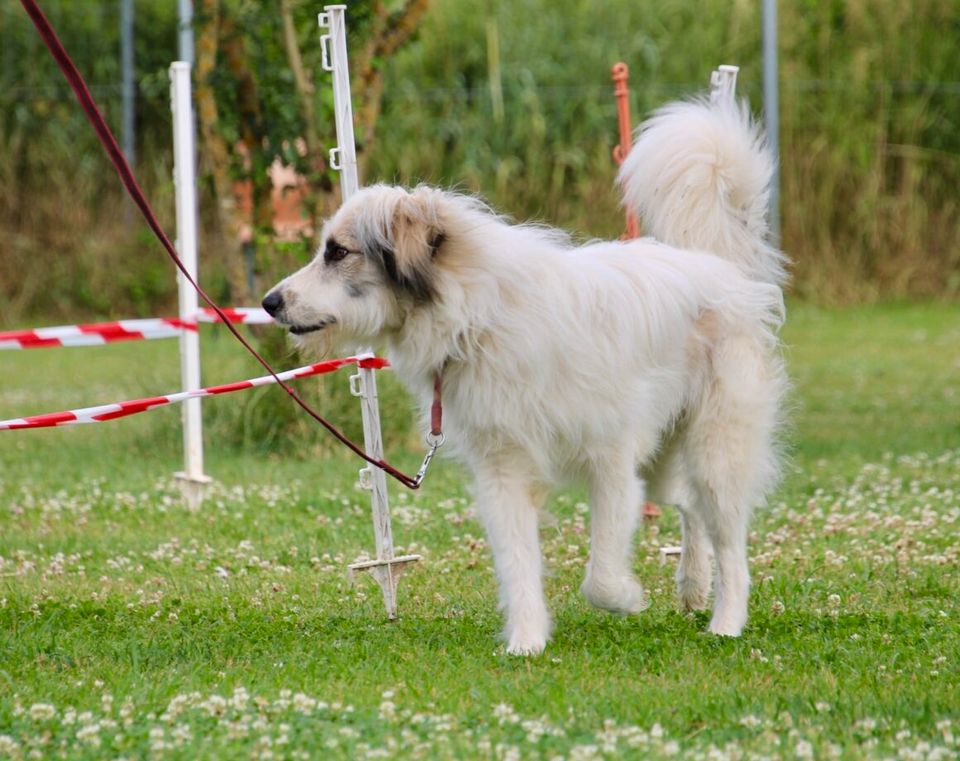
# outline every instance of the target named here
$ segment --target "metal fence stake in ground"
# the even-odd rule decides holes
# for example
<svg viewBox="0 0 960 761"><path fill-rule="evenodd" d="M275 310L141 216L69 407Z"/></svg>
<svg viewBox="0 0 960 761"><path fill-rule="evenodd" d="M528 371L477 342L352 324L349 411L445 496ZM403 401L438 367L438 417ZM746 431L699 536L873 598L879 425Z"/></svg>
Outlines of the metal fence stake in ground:
<svg viewBox="0 0 960 761"><path fill-rule="evenodd" d="M319 27L330 30L321 36L324 69L332 73L336 127L338 146L330 151L330 166L340 171L342 201L349 199L359 189L346 42L345 5L329 5L318 17ZM388 618L392 620L397 617L396 594L397 581L407 564L420 560L420 555L394 556L386 478L382 469L368 465L360 471L360 486L371 491L371 503L376 549L376 559L349 565L351 572L368 571L381 587ZM383 450L375 374L372 370L361 368L350 380L352 393L361 399L365 451L374 458L383 459Z"/></svg>

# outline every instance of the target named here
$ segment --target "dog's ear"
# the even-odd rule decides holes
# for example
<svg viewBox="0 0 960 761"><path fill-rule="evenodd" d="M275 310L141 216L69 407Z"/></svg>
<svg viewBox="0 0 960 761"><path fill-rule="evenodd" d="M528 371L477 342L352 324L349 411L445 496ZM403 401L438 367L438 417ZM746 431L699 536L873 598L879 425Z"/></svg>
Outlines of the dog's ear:
<svg viewBox="0 0 960 761"><path fill-rule="evenodd" d="M439 192L428 188L419 188L410 193L406 193L398 199L394 209L388 238L393 246L381 248L379 255L384 272L395 287L408 294L417 302L431 302L436 298L435 279L435 260L444 242L444 236L438 217L438 200Z"/></svg>

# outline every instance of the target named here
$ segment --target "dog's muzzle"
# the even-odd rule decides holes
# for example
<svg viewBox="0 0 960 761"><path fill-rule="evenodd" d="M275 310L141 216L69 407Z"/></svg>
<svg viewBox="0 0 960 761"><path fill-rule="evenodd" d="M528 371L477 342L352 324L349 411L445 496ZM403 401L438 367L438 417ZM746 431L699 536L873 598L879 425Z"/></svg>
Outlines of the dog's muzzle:
<svg viewBox="0 0 960 761"><path fill-rule="evenodd" d="M325 316L313 323L301 325L292 323L284 314L285 303L281 290L272 290L264 298L261 305L266 312L280 324L288 328L290 333L299 336L304 335L322 330L338 322L334 316Z"/></svg>
<svg viewBox="0 0 960 761"><path fill-rule="evenodd" d="M281 312L284 306L284 300L282 294L279 290L272 290L263 298L261 305L264 310L272 317L277 318L279 312Z"/></svg>

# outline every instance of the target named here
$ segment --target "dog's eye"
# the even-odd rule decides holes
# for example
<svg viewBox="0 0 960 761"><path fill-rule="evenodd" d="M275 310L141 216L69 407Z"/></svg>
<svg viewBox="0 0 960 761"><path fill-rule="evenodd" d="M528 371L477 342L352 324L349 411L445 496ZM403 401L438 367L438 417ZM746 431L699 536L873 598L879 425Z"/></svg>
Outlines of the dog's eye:
<svg viewBox="0 0 960 761"><path fill-rule="evenodd" d="M327 264L338 262L342 260L352 252L345 247L330 239L327 243L324 254L324 262Z"/></svg>

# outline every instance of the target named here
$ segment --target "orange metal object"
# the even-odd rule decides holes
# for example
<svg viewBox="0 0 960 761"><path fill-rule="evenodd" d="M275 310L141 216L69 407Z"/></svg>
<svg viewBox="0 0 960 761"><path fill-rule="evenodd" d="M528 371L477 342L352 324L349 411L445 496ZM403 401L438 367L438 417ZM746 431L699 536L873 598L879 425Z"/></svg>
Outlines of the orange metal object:
<svg viewBox="0 0 960 761"><path fill-rule="evenodd" d="M629 70L627 64L618 61L612 68L611 73L614 84L614 93L617 103L618 121L620 142L612 151L614 159L618 166L623 162L630 150L632 143L632 129L630 113L628 79ZM621 239L632 239L639 236L639 227L636 214L628 209L626 213L626 230Z"/></svg>
<svg viewBox="0 0 960 761"><path fill-rule="evenodd" d="M644 522L649 523L654 523L661 517L661 510L654 502L645 502L642 513Z"/></svg>
<svg viewBox="0 0 960 761"><path fill-rule="evenodd" d="M628 78L629 72L627 64L619 62L612 67L611 74L614 85L614 94L617 103L618 121L620 143L613 148L612 155L618 166L623 163L632 146L632 128L630 112ZM639 226L636 214L628 209L626 213L626 229L621 239L633 239L639 237ZM656 503L646 502L643 509L643 518L645 522L652 523L657 521L662 513Z"/></svg>

